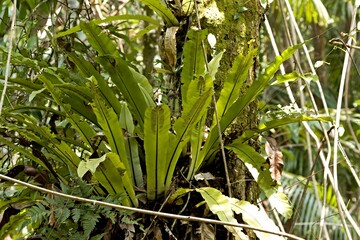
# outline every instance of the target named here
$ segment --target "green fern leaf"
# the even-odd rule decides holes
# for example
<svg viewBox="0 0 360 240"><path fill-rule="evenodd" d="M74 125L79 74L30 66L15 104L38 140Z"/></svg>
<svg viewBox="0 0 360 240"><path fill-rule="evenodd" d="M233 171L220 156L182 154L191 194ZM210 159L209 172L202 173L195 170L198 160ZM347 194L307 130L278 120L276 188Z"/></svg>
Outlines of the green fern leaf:
<svg viewBox="0 0 360 240"><path fill-rule="evenodd" d="M165 174L168 166L167 163L168 161L167 156L169 140L170 132L169 134L170 124L170 111L167 105L162 105L147 109L145 114L144 137L144 145L146 162L147 182L147 195L148 199L153 200L157 199L157 197L162 196L164 193Z"/></svg>
<svg viewBox="0 0 360 240"><path fill-rule="evenodd" d="M259 76L258 80L254 81L253 83L243 96L237 99L225 113L220 121L221 132L224 132L226 128L228 128L233 121L251 102L255 100L258 95L267 87L269 86L272 79L274 75L279 69L281 64L292 56L294 52L302 46L305 42L290 47L283 52L281 56L277 56L270 66L267 68L263 74ZM212 156L214 152L218 150L218 141L219 137L218 130L215 126L211 131L202 151L201 158L208 159Z"/></svg>
<svg viewBox="0 0 360 240"><path fill-rule="evenodd" d="M205 61L204 56L201 45L202 41L206 38L207 31L205 30L198 31L194 30L190 30L187 35L189 39L184 46L184 58L183 65L184 63L183 69L181 75L181 80L182 84L181 88L182 98L183 103L187 102L188 91L189 85L192 80L197 79L201 76L203 76L205 72Z"/></svg>
<svg viewBox="0 0 360 240"><path fill-rule="evenodd" d="M174 128L176 135L170 138L169 153L168 151L169 157L168 168L166 174L166 192L168 188L169 189L175 168L177 162L182 150L187 143L190 139L192 133L195 127L200 121L202 117L207 111L208 106L210 105L213 88L212 87L212 82L210 78L206 77L205 81L195 80L191 82L189 86L188 97L188 101L183 106L183 112L181 117L176 120L174 124Z"/></svg>
<svg viewBox="0 0 360 240"><path fill-rule="evenodd" d="M140 1L151 8L151 9L162 17L166 23L168 27L180 25L178 21L167 6L160 0L142 0Z"/></svg>

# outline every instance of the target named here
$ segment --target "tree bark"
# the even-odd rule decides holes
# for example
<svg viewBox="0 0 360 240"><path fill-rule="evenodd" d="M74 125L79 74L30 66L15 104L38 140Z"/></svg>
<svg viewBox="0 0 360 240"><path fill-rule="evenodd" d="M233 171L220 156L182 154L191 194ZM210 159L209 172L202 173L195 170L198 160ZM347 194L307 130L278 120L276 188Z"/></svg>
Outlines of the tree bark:
<svg viewBox="0 0 360 240"><path fill-rule="evenodd" d="M264 10L260 4L260 1L252 1L242 0L238 1L222 0L206 1L204 5L199 5L199 13L201 17L201 24L202 28L206 28L211 33L215 35L217 42L215 47L218 52L226 50L222 58L219 70L216 76L215 86L216 96L220 92L224 78L227 74L235 59L240 53L246 55L251 44L256 49L259 45L259 32ZM252 178L242 161L234 156L228 156L228 168L234 197L256 203L259 193L256 182L250 180ZM258 121L257 112L257 103L252 103L236 121L232 125L226 136L226 140L234 140L242 133L245 128L251 128L256 126ZM256 77L257 60L256 58L254 66L250 69L249 76L241 91L243 93L247 90L248 86L253 82ZM251 146L257 143L252 141Z"/></svg>

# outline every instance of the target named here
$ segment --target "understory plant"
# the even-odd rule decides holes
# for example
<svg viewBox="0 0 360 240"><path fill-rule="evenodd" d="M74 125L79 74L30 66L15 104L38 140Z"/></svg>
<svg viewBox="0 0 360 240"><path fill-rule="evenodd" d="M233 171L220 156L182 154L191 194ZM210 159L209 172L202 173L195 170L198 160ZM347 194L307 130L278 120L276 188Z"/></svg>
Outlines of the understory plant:
<svg viewBox="0 0 360 240"><path fill-rule="evenodd" d="M130 61L130 56L118 48L115 36L101 24L116 21L144 21L151 26L140 34L160 26L159 22L147 17L135 15L121 15L100 20L82 21L76 26L51 37L51 41L58 50L63 63L56 66L40 58L35 60L25 53L16 53L10 58L15 72L9 80L8 100L1 116L0 136L3 147L1 155L4 160L2 171L9 176L24 178L48 188L96 199L107 199L126 206L145 207L156 201L163 201L170 195L179 196L194 189L176 191L180 177L190 182L203 165L217 163L216 156L220 149L219 139L233 122L264 90L272 85L294 80L301 75L294 73L274 81L273 78L283 62L290 58L303 43L288 48L265 69L244 93L240 91L259 51L250 47L248 52L237 56L226 78L217 100L213 104L214 80L224 52L213 54L211 61L207 63L202 45L208 34L207 30L190 29L184 44L182 66L179 70L180 92L176 97L180 114L172 112L173 107L168 99L160 97L166 93L166 87L153 87L145 76L138 71L137 61ZM103 237L95 227L97 219L106 218L113 224L117 221L140 225L132 218L124 218L127 214L116 213L82 204L77 209L75 203L49 196L43 196L7 182L2 182L2 194L16 190L1 206L1 210L11 209L15 200L19 206L16 213L11 215L0 231L0 236L18 236L19 230L26 227L19 219L27 215L28 235L52 236L51 229L61 228L77 230L74 236L95 239ZM302 121L325 121L326 119L310 117L303 114L289 114L260 124L255 128L248 128L236 139L226 144L225 148L244 162L261 190L280 214L287 218L291 218L292 208L278 181L271 176L270 167L263 156L248 145L247 141L266 131L290 123ZM203 198L212 212L218 216L220 220L237 222L235 215L242 215L242 220L252 226L262 227L271 231L279 231L271 219L256 204L227 197L215 188L204 187L195 189ZM170 27L178 24L171 12L165 11L162 16ZM236 227L227 228L236 238L247 239L246 235ZM70 51L62 43L68 39L76 41L77 48ZM69 190L75 180L78 188L85 188L86 192ZM259 239L267 239L272 235L254 232ZM186 168L186 176L177 175L181 166ZM7 49L1 48L2 58L7 58ZM209 106L216 107L216 113L209 112ZM24 192L31 192L30 198L24 196ZM265 221L256 222L257 216ZM102 225L100 229L111 229ZM16 96L21 95L21 102Z"/></svg>

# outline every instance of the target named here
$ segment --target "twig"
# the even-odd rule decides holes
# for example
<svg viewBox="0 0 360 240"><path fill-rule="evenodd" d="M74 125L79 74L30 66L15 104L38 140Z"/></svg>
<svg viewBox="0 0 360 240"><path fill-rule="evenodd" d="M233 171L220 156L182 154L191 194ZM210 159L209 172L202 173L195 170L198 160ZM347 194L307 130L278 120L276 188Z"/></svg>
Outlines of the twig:
<svg viewBox="0 0 360 240"><path fill-rule="evenodd" d="M296 240L304 240L304 239L288 233L277 232L251 226L245 224L241 224L210 219L198 217L187 216L161 212L154 211L132 207L126 206L95 200L79 197L62 193L47 189L25 182L0 174L0 179L8 181L19 184L38 191L70 199L81 202L89 203L102 206L118 209L118 210L129 211L150 215L169 218L176 219L189 222L200 222L204 223L222 225L249 229L276 235L290 238Z"/></svg>
<svg viewBox="0 0 360 240"><path fill-rule="evenodd" d="M15 30L15 26L17 10L17 0L14 0L13 2L12 17L10 30L9 35L9 43L7 60L6 65L5 74L5 78L4 82L3 89L0 101L0 115L1 115L7 88L9 75L10 75L10 62L12 53L12 49L13 41Z"/></svg>

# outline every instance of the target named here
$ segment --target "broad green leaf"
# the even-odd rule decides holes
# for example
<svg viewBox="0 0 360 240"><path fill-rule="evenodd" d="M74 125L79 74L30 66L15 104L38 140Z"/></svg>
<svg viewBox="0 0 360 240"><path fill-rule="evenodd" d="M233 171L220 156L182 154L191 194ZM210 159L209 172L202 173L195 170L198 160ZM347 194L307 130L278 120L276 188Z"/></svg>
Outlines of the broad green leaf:
<svg viewBox="0 0 360 240"><path fill-rule="evenodd" d="M226 147L226 148L235 152L241 160L250 164L257 168L259 168L266 164L266 160L257 152L250 146L245 144L241 144L237 142L235 142L227 146Z"/></svg>
<svg viewBox="0 0 360 240"><path fill-rule="evenodd" d="M126 171L124 163L120 159L118 155L114 153L108 153L99 158L93 159L89 159L80 163L77 170L79 177L82 177L86 172L90 170L102 186L107 190L109 194L113 195L118 194L122 194L130 198L124 198L123 205L132 205L137 206L137 202L134 191L131 185L127 186L129 183L129 177Z"/></svg>
<svg viewBox="0 0 360 240"><path fill-rule="evenodd" d="M188 193L194 190L187 188L177 188L175 192L171 194L170 198L168 199L167 204L173 204L174 202L175 200L175 202L183 196Z"/></svg>
<svg viewBox="0 0 360 240"><path fill-rule="evenodd" d="M80 98L79 100L76 96L72 96L64 95L62 97L64 103L71 105L71 110L78 114L78 115L82 116L88 121L93 123L98 126L99 125L97 122L95 114L91 111L87 103L84 103Z"/></svg>
<svg viewBox="0 0 360 240"><path fill-rule="evenodd" d="M151 85L148 80L145 76L137 72L137 71L130 67L130 70L133 75L134 79L139 85L139 86L143 87L148 94L151 95L153 94L153 90Z"/></svg>
<svg viewBox="0 0 360 240"><path fill-rule="evenodd" d="M134 41L142 37L147 34L151 31L155 30L156 31L159 27L159 25L148 25L148 26L142 29L139 29L135 35L130 38L131 40L129 41Z"/></svg>
<svg viewBox="0 0 360 240"><path fill-rule="evenodd" d="M133 75L126 62L120 58L103 57L99 57L97 60L105 69L110 74L112 82L116 85L123 95L127 102L130 109L134 115L135 118L139 123L142 129L144 122L144 117L145 111L148 107L155 106L155 104L153 101L149 102L138 84L138 82L134 79Z"/></svg>
<svg viewBox="0 0 360 240"><path fill-rule="evenodd" d="M220 121L221 132L224 132L230 125L252 101L254 101L259 94L267 87L268 87L274 75L279 69L281 64L292 56L295 51L302 46L306 42L287 48L281 55L276 57L275 60L256 81L253 82L253 83L243 96L237 99L227 111ZM205 144L201 153L201 158L208 159L218 150L219 140L218 130L215 126L210 132L209 136Z"/></svg>
<svg viewBox="0 0 360 240"><path fill-rule="evenodd" d="M66 84L53 84L53 87L62 91L71 97L77 96L76 97L82 100L86 103L90 103L92 99L92 97L90 93L90 89L88 87L82 86L78 86L68 83L64 83Z"/></svg>
<svg viewBox="0 0 360 240"><path fill-rule="evenodd" d="M119 103L121 104L120 116L119 119L121 127L126 130L129 134L134 134L134 125L132 116L130 111L127 106L127 104L128 103L124 102Z"/></svg>
<svg viewBox="0 0 360 240"><path fill-rule="evenodd" d="M150 17L142 15L131 15L123 14L125 15L111 16L107 17L103 19L96 19L89 22L89 23L94 24L109 23L114 21L125 20L142 20L148 22L157 26L160 26L160 23L156 20ZM58 38L72 34L77 32L81 30L80 26L79 25L64 31L60 32L55 35L54 38Z"/></svg>
<svg viewBox="0 0 360 240"><path fill-rule="evenodd" d="M294 81L302 77L301 76L298 72L297 72L295 71L287 74L283 74L285 75L280 74L276 76L276 81L275 81L270 85L275 85L288 82Z"/></svg>
<svg viewBox="0 0 360 240"><path fill-rule="evenodd" d="M217 78L215 77L217 72L220 65L220 62L225 51L224 49L223 51L222 51L216 55L214 57L209 63L209 73L211 77L213 80Z"/></svg>
<svg viewBox="0 0 360 240"><path fill-rule="evenodd" d="M166 23L168 28L169 27L179 25L179 23L175 16L174 16L169 8L160 0L141 0L141 2L148 6L155 12L160 16L161 16Z"/></svg>
<svg viewBox="0 0 360 240"><path fill-rule="evenodd" d="M184 64L181 75L181 81L182 85L181 87L182 99L183 103L187 103L187 98L189 85L192 80L197 79L201 76L203 76L205 72L205 63L204 54L201 45L202 41L206 38L207 32L206 30L190 30L187 35L189 39L185 42L184 47L184 57L183 64Z"/></svg>
<svg viewBox="0 0 360 240"><path fill-rule="evenodd" d="M195 191L199 192L209 207L212 213L216 214L221 221L234 223L238 223L234 216L233 210L232 209L232 205L229 199L229 198L224 195L218 190L214 188L208 187L202 187L204 188L199 188ZM236 239L240 239L245 240L249 239L242 231L242 229L237 227L225 226L235 237Z"/></svg>
<svg viewBox="0 0 360 240"><path fill-rule="evenodd" d="M74 103L69 101L64 103L59 90L55 88L54 84L53 84L48 80L51 75L48 73L42 73L45 74L38 77L41 81L45 83L46 88L51 94L56 103L60 106L61 106L63 110L66 114L67 119L80 135L87 146L91 146L91 138L93 135L93 131L90 125L88 124L79 124L81 123L80 118L81 117L71 112L71 108L69 104ZM88 111L87 109L83 109L83 111Z"/></svg>
<svg viewBox="0 0 360 240"><path fill-rule="evenodd" d="M239 142L235 142L230 145L225 147L228 149L233 151L237 156L240 159L244 162L249 171L257 182L260 188L264 190L273 188L273 183L269 169L269 165L267 164L265 159L257 152L251 147L245 144L237 143Z"/></svg>
<svg viewBox="0 0 360 240"><path fill-rule="evenodd" d="M36 91L37 91L43 88L43 85L41 84L36 84L30 81L24 79L22 78L16 77L14 78L9 78L9 82L17 84L21 86L23 88L21 89L29 92ZM2 75L1 78L3 79Z"/></svg>
<svg viewBox="0 0 360 240"><path fill-rule="evenodd" d="M94 158L90 159L87 161L81 161L78 167L77 172L79 177L82 178L86 173L86 172L90 171L91 173L95 173L95 172L97 168L100 164L101 163L105 161L106 157L106 155L101 156L103 157L98 158Z"/></svg>
<svg viewBox="0 0 360 240"><path fill-rule="evenodd" d="M67 105L71 105L71 110L81 115L86 119L96 124L97 124L95 115L90 111L89 110L87 104L80 98L76 95L72 94L68 95L70 93L66 94L61 94L61 91L60 91L54 87L54 84L62 84L64 83L57 74L50 69L45 69L43 73L37 77L41 80L41 81L45 83L47 89L51 94L53 98L57 104L63 107ZM69 114L69 112L66 113Z"/></svg>
<svg viewBox="0 0 360 240"><path fill-rule="evenodd" d="M121 179L124 185L126 192L130 199L132 205L136 207L138 206L138 201L136 197L135 192L131 178L131 172L129 172L126 168L126 162L123 161L118 154L112 153L108 153L107 155L113 166L117 169L121 176ZM105 176L108 177L107 171L104 171Z"/></svg>
<svg viewBox="0 0 360 240"><path fill-rule="evenodd" d="M90 23L86 23L82 21L81 20L80 25L80 26L83 31L87 37L87 39L92 47L98 52L100 56L114 56L118 57L119 55L116 48L115 42L111 40L111 38L98 26L94 23L88 22Z"/></svg>
<svg viewBox="0 0 360 240"><path fill-rule="evenodd" d="M85 60L82 56L78 56L73 53L68 53L68 57L76 66L80 72L84 77L89 78L94 82L96 82L98 86L102 96L112 108L114 108L115 111L118 115L120 112L120 105L118 100L106 81L101 75L93 66L90 62Z"/></svg>
<svg viewBox="0 0 360 240"><path fill-rule="evenodd" d="M206 126L205 127L206 119L206 115L204 115L201 119L196 125L191 135L190 141L191 143L191 160L188 173L187 179L190 180L192 179L196 172L195 173L196 166L201 164L200 161L199 157L202 146L202 144L204 137L204 133Z"/></svg>
<svg viewBox="0 0 360 240"><path fill-rule="evenodd" d="M286 117L279 119L272 120L261 124L256 128L255 129L251 129L245 130L243 134L238 138L233 142L235 143L242 143L263 132L265 132L278 127L292 123L306 121L317 121L328 122L333 120L329 117L313 117L302 115L298 116L292 117Z"/></svg>
<svg viewBox="0 0 360 240"><path fill-rule="evenodd" d="M175 121L174 125L174 129L176 136L172 136L170 139L168 169L166 175L166 188L167 190L170 186L172 178L178 159L184 147L190 139L192 133L195 127L206 113L209 106L211 102L211 97L213 92L213 88L211 78L207 75L206 80L194 80L190 82L188 94L188 102L183 104L183 111L182 116ZM201 164L201 162L197 162L196 164Z"/></svg>
<svg viewBox="0 0 360 240"><path fill-rule="evenodd" d="M141 167L140 159L138 149L138 144L136 140L132 135L134 134L134 129L135 127L133 121L132 115L125 102L121 102L121 108L120 117L119 119L121 127L127 131L129 135L125 140L125 144L127 155L129 160L129 164L131 169L133 180L136 186L141 187L144 185L143 179L143 175Z"/></svg>
<svg viewBox="0 0 360 240"><path fill-rule="evenodd" d="M122 178L122 182L126 190L127 195L129 196L132 204L136 206L138 205L131 179L132 170L127 156L127 152L125 147L125 143L120 122L116 114L112 108L107 108L102 100L99 95L95 90L93 85L94 103L90 105L93 107L94 112L101 127L106 137L112 152L117 155L108 155L113 165L115 165L119 170L123 165L126 171ZM107 172L103 170L103 174L107 177Z"/></svg>
<svg viewBox="0 0 360 240"><path fill-rule="evenodd" d="M42 88L42 89L35 91L32 92L29 96L29 102L33 102L32 101L37 95L45 90L45 88Z"/></svg>
<svg viewBox="0 0 360 240"><path fill-rule="evenodd" d="M191 134L190 140L191 146L191 161L187 178L190 180L196 172L197 166L201 165L202 163L200 156L200 153L202 146L204 136L204 132L206 127L207 108L199 122L195 126ZM213 85L211 75L205 75L205 79L201 77L197 80L192 81L189 86L188 95L188 100L196 96L199 96L205 91L212 88ZM193 107L191 104L184 103L183 106L184 114Z"/></svg>
<svg viewBox="0 0 360 240"><path fill-rule="evenodd" d="M74 171L76 171L78 166L81 161L79 157L76 154L71 148L69 145L62 141L63 142L58 143L54 140L46 146L46 148L55 154L63 163L69 167Z"/></svg>
<svg viewBox="0 0 360 240"><path fill-rule="evenodd" d="M246 201L241 201L237 199L233 198L229 198L231 205L233 211L237 214L241 214L244 221L251 226L265 229L271 231L280 232L279 228L275 224L272 219L270 219L264 209L260 209L256 206ZM258 231L254 231L257 237L261 240L284 240L285 238L280 236L268 233Z"/></svg>
<svg viewBox="0 0 360 240"><path fill-rule="evenodd" d="M154 200L163 195L165 191L165 174L168 167L167 163L168 163L167 157L168 157L169 142L170 116L170 111L167 105L162 105L160 106L156 106L152 108L148 108L145 114L144 137L144 144L146 165L147 177L147 196L149 200Z"/></svg>
<svg viewBox="0 0 360 240"><path fill-rule="evenodd" d="M142 171L140 159L139 154L139 145L135 138L134 137L130 137L126 139L125 140L125 145L127 152L128 157L130 164L131 171L134 184L139 187L143 187L144 185L143 173Z"/></svg>
<svg viewBox="0 0 360 240"><path fill-rule="evenodd" d="M303 79L309 83L309 82L313 80L316 81L318 80L318 76L310 73L311 74L306 74L302 75L297 72L293 71L295 72L293 72L283 75L280 74L276 76L276 81L275 81L270 85L275 85L283 83L288 82L294 81L300 78Z"/></svg>
<svg viewBox="0 0 360 240"><path fill-rule="evenodd" d="M150 94L149 94L143 86L139 85L140 90L147 106L152 106L154 105L154 101Z"/></svg>
<svg viewBox="0 0 360 240"><path fill-rule="evenodd" d="M107 139L109 145L112 152L118 154L120 158L124 163L128 172L130 172L130 168L128 164L127 156L125 146L123 134L119 119L112 108L107 108L106 106L96 91L93 91L94 97L94 103L91 105L97 118L98 122L102 129Z"/></svg>
<svg viewBox="0 0 360 240"><path fill-rule="evenodd" d="M83 86L86 84L87 80L86 78L81 75L77 74L79 73L75 71L71 68L56 68L56 73L66 80L64 81L67 82L77 86Z"/></svg>
<svg viewBox="0 0 360 240"><path fill-rule="evenodd" d="M290 219L293 213L293 210L290 202L288 198L284 192L283 193L282 187L280 187L276 189L271 189L265 190L265 192L266 196L271 204L272 207L276 208L277 211L284 217L288 219Z"/></svg>
<svg viewBox="0 0 360 240"><path fill-rule="evenodd" d="M239 97L241 93L241 89L245 81L248 76L249 70L253 64L254 60L254 56L258 53L257 49L253 49L255 50L250 50L248 54L244 56L240 53L234 61L233 67L231 69L224 82L224 86L221 91L220 96L217 102L217 109L220 121L226 112ZM213 126L217 123L214 121Z"/></svg>

